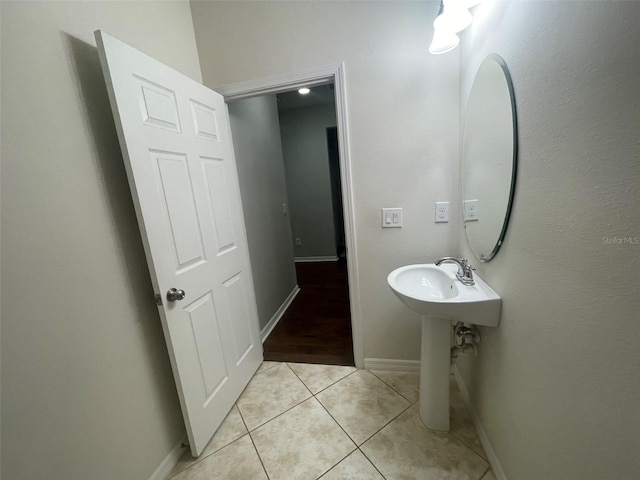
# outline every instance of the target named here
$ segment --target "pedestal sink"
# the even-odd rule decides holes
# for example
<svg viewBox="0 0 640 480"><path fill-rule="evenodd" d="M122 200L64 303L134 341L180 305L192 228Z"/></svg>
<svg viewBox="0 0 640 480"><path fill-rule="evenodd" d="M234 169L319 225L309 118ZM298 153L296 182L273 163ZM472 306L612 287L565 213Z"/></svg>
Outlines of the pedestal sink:
<svg viewBox="0 0 640 480"><path fill-rule="evenodd" d="M475 285L464 285L456 279L457 265L445 264L438 266L434 264L416 264L398 268L389 274L387 281L393 291L407 307L422 315L422 334L420 376L420 417L427 428L438 431L449 431L449 383L451 324L459 321L484 326L497 326L500 320L501 298L478 275L474 275Z"/></svg>

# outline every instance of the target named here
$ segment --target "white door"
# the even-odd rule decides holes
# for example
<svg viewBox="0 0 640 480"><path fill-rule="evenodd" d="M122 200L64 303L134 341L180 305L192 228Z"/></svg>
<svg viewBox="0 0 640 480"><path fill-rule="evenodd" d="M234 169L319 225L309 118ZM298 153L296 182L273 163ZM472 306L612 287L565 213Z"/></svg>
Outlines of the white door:
<svg viewBox="0 0 640 480"><path fill-rule="evenodd" d="M256 305L227 109L222 96L101 31L95 31L96 39L154 288L166 341L193 455L200 454L262 361L262 345L260 339Z"/></svg>

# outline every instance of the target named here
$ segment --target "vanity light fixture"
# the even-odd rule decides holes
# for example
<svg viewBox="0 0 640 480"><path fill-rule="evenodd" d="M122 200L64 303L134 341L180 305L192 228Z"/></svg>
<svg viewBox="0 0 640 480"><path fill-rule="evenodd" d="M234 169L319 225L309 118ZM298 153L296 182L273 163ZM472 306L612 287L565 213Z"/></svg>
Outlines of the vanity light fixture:
<svg viewBox="0 0 640 480"><path fill-rule="evenodd" d="M442 54L452 50L458 45L460 40L458 36L454 33L449 31L436 29L434 32L434 36L431 44L428 51L432 54Z"/></svg>
<svg viewBox="0 0 640 480"><path fill-rule="evenodd" d="M306 94L310 93L310 89L305 87L298 89L298 93L302 95L306 95Z"/></svg>
<svg viewBox="0 0 640 480"><path fill-rule="evenodd" d="M434 29L434 34L432 42L429 48L429 52L433 54L441 54L453 50L459 43L459 38L456 34L471 25L473 18L468 8L474 7L483 0L441 0L440 9L438 15L433 23Z"/></svg>

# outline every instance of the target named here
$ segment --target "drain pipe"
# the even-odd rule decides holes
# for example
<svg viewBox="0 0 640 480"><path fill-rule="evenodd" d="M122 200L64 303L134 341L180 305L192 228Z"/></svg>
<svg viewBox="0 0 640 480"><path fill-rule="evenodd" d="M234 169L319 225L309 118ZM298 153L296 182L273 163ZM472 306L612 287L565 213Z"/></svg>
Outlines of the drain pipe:
<svg viewBox="0 0 640 480"><path fill-rule="evenodd" d="M461 353L465 353L470 350L473 350L475 356L478 356L478 351L477 344L480 343L480 334L474 325L461 322L457 322L453 329L455 345L451 347L451 360L455 359Z"/></svg>

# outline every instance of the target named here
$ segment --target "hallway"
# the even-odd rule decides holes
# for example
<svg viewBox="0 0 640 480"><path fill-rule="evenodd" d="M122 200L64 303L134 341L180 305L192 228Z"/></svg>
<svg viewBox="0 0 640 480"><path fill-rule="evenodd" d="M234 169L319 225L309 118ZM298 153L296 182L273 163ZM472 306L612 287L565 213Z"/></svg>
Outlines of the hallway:
<svg viewBox="0 0 640 480"><path fill-rule="evenodd" d="M335 262L320 262L296 263L296 272L300 291L277 325L264 343L264 361L280 361L354 366L353 348L349 301L347 266L345 258Z"/></svg>

